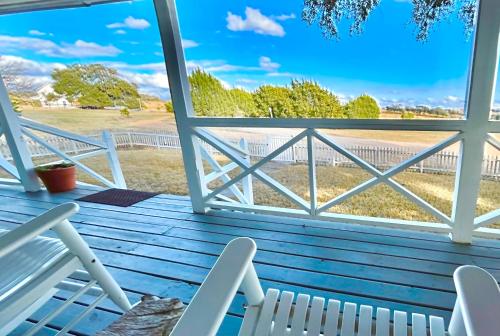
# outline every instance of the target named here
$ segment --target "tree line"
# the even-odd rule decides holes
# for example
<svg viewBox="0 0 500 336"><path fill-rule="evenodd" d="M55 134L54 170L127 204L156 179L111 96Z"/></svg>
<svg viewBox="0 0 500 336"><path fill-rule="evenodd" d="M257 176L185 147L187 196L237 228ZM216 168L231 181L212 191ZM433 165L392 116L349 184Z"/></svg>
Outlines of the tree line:
<svg viewBox="0 0 500 336"><path fill-rule="evenodd" d="M289 86L262 85L253 92L238 88L226 88L221 81L211 74L197 68L189 76L193 106L197 114L203 116L225 116L285 118L339 118L366 119L379 118L380 108L375 100L367 95L362 95L343 105L337 96L327 89L320 86L317 82L306 80L292 80ZM55 70L52 75L55 94L51 95L48 99L55 99L60 95L84 108L120 107L130 109L140 108L140 95L136 86L120 77L116 70L100 64L90 64L88 65L75 65L62 69ZM172 106L169 101L166 105L167 111L173 112Z"/></svg>
<svg viewBox="0 0 500 336"><path fill-rule="evenodd" d="M214 76L200 69L196 69L189 76L193 106L197 115L206 116L268 117L273 118L340 118L367 119L380 118L380 108L375 100L367 95L362 95L343 105L337 96L327 89L320 86L317 82L306 80L294 80L287 86L263 85L251 92L238 88L225 88L221 81ZM167 109L172 109L169 103Z"/></svg>
<svg viewBox="0 0 500 336"><path fill-rule="evenodd" d="M415 106L391 105L384 108L388 111L398 112L404 115L432 115L437 117L441 117L460 116L464 114L459 110L452 108L436 107L432 107L423 105Z"/></svg>

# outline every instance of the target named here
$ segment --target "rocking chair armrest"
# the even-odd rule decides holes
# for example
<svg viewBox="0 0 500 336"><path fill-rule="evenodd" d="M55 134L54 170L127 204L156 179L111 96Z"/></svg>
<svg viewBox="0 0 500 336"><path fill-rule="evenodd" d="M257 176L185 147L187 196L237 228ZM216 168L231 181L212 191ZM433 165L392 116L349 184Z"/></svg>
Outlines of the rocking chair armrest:
<svg viewBox="0 0 500 336"><path fill-rule="evenodd" d="M200 287L172 332L171 336L208 335L215 335L221 324L227 311L239 288L244 292L249 304L253 305L263 303L264 295L253 266L252 260L256 252L256 246L254 241L248 238L238 238L231 241L224 250Z"/></svg>
<svg viewBox="0 0 500 336"><path fill-rule="evenodd" d="M57 225L66 220L79 210L79 205L75 203L65 203L50 210L9 232L4 235L0 236L0 258L15 250L34 238Z"/></svg>
<svg viewBox="0 0 500 336"><path fill-rule="evenodd" d="M498 335L500 328L500 288L495 278L486 271L476 266L467 265L457 268L454 274L454 280L457 292L457 299L450 323L449 331L451 335L488 336Z"/></svg>

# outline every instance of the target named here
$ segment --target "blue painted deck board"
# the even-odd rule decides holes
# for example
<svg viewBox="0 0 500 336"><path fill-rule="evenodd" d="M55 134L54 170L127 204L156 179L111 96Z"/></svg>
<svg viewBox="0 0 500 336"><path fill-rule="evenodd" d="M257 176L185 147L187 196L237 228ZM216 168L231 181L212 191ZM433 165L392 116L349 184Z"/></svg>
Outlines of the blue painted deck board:
<svg viewBox="0 0 500 336"><path fill-rule="evenodd" d="M389 308L444 316L449 319L455 296L451 275L456 266L466 263L481 265L491 271L496 278L500 280L500 242L481 239L468 246L454 244L442 235L420 232L376 228L338 223L327 223L261 215L253 215L223 211L215 211L206 215L192 214L188 197L172 195L159 195L128 208L81 202L81 212L73 217L72 222L133 300L148 292L157 296L179 297L187 304L226 243L236 236L249 236L255 239L259 248L255 259L257 271L265 288L271 287ZM80 188L72 192L49 196L46 192L27 194L15 188L1 187L0 192L0 227L11 229L56 205L95 192L90 188ZM92 317L98 322L78 326L74 331L84 335L91 334L118 316L117 309L105 302ZM221 335L233 335L241 320L243 299L239 295L231 307ZM65 321L63 316L51 327L56 328ZM79 302L71 309L75 309L86 302Z"/></svg>

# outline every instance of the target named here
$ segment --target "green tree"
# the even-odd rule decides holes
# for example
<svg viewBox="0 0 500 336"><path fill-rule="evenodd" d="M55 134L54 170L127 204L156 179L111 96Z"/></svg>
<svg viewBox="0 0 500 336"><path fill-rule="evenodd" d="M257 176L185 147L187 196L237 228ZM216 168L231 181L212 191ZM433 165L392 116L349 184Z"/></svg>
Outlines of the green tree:
<svg viewBox="0 0 500 336"><path fill-rule="evenodd" d="M193 107L195 111L198 115L209 116L233 116L236 112L236 107L229 91L224 88L220 80L219 80L214 76L200 69L197 69L193 71L189 77Z"/></svg>
<svg viewBox="0 0 500 336"><path fill-rule="evenodd" d="M364 94L351 101L345 105L345 109L347 117L353 119L378 119L380 116L380 108L377 103L375 99L368 95Z"/></svg>
<svg viewBox="0 0 500 336"><path fill-rule="evenodd" d="M231 89L229 92L232 102L236 109L234 115L240 117L245 116L249 117L258 116L258 110L254 98L253 94L249 92L242 89L237 88L235 89Z"/></svg>
<svg viewBox="0 0 500 336"><path fill-rule="evenodd" d="M345 116L339 100L335 95L315 82L305 80L301 81L293 80L291 84L291 99L293 103L293 117L306 118L344 118Z"/></svg>
<svg viewBox="0 0 500 336"><path fill-rule="evenodd" d="M290 88L270 85L263 85L258 88L254 94L254 99L257 109L254 117L263 117L282 118L293 117L293 102L291 98L291 92Z"/></svg>
<svg viewBox="0 0 500 336"><path fill-rule="evenodd" d="M97 87L93 86L89 86L86 91L82 95L78 97L78 102L80 106L86 108L90 108L101 109L105 107L112 106L113 102L108 95Z"/></svg>
<svg viewBox="0 0 500 336"><path fill-rule="evenodd" d="M124 106L128 108L138 108L140 104L139 99L140 97L136 86L119 77L116 70L100 64L90 64L86 65L73 65L67 68L56 70L51 74L54 81L53 88L57 94L66 96L69 101L77 101L82 107L95 108L101 108L109 106Z"/></svg>

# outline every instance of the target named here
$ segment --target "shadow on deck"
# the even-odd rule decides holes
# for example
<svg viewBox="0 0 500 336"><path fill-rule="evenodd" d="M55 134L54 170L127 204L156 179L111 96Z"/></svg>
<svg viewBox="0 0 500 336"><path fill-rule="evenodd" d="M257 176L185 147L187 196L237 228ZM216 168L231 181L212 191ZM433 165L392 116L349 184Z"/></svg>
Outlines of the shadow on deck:
<svg viewBox="0 0 500 336"><path fill-rule="evenodd" d="M177 297L188 303L226 244L235 237L246 236L254 238L259 249L255 259L257 272L265 288L271 287L331 298L393 309L444 316L448 321L456 298L451 274L459 265L472 264L485 268L500 280L500 241L477 239L470 246L453 244L445 235L333 223L220 211L214 211L207 215L193 214L187 196L160 195L127 208L80 202L81 212L72 218L72 222L134 302L146 293L164 297ZM88 188L80 188L72 192L52 195L45 192L25 193L17 188L1 187L0 192L0 228L11 229L58 204L73 200L96 191ZM106 303L78 324L74 330L77 334L92 335L118 317L118 309L110 303ZM240 296L234 302L224 322L220 335L236 335L243 313L243 300ZM71 318L70 311L55 320L51 326L56 330L61 323ZM76 310L83 309L85 302L79 302L70 308ZM45 314L38 311L34 320ZM60 302L50 302L55 306Z"/></svg>

